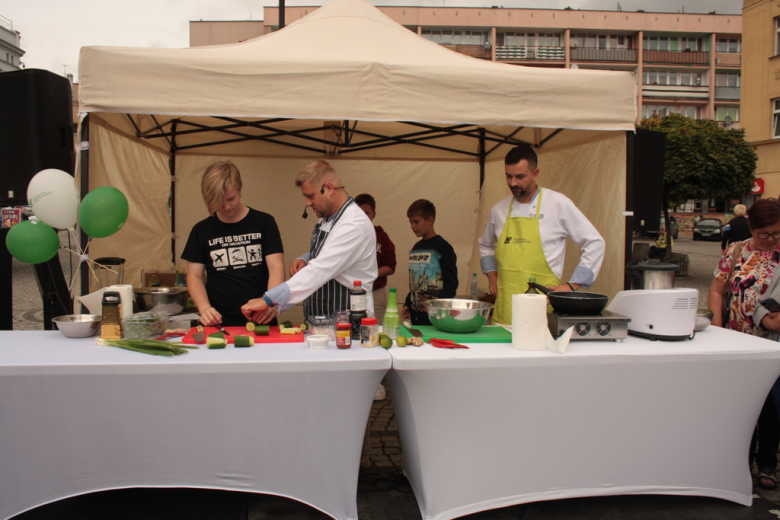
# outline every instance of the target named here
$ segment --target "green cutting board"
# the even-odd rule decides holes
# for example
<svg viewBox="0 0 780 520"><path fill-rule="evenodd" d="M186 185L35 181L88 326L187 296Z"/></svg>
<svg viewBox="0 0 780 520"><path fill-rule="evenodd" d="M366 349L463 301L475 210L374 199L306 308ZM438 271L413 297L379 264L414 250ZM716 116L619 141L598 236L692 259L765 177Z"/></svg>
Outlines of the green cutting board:
<svg viewBox="0 0 780 520"><path fill-rule="evenodd" d="M421 332L425 341L432 337L443 339L449 339L461 343L511 343L512 339L511 332L500 326L483 326L476 332L464 334L458 333L451 333L440 331L432 326L416 326L415 328ZM405 326L401 326L400 331L402 335L410 338L413 336Z"/></svg>

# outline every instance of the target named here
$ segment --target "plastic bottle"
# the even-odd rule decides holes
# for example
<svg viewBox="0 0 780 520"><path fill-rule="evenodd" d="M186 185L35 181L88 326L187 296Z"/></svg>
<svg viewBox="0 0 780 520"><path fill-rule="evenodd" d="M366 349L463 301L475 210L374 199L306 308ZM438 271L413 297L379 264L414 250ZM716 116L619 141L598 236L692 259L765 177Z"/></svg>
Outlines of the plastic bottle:
<svg viewBox="0 0 780 520"><path fill-rule="evenodd" d="M363 347L375 347L379 345L379 330L376 318L370 317L361 319L361 328L360 345Z"/></svg>
<svg viewBox="0 0 780 520"><path fill-rule="evenodd" d="M477 296L478 298L478 282L477 273L473 273L473 275L471 285L471 296L476 298Z"/></svg>
<svg viewBox="0 0 780 520"><path fill-rule="evenodd" d="M536 283L536 278L534 277L529 277L529 281L529 285L525 294L539 294L539 293L536 288L532 287L530 284L535 283Z"/></svg>
<svg viewBox="0 0 780 520"><path fill-rule="evenodd" d="M367 317L367 297L365 289L362 288L362 281L356 280L353 284L353 288L350 292L350 320L352 327L352 335L353 339L360 340L360 334L361 320Z"/></svg>
<svg viewBox="0 0 780 520"><path fill-rule="evenodd" d="M395 340L400 333L400 317L398 312L396 288L390 288L386 312L385 313L383 323L383 330L391 339Z"/></svg>

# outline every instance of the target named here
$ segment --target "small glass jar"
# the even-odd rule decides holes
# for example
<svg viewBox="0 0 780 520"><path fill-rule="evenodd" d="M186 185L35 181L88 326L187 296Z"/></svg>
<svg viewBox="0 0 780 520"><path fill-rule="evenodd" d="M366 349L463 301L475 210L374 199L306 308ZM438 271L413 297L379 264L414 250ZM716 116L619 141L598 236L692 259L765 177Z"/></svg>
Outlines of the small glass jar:
<svg viewBox="0 0 780 520"><path fill-rule="evenodd" d="M361 319L360 336L360 345L363 347L375 347L379 345L379 326L376 318L370 317Z"/></svg>
<svg viewBox="0 0 780 520"><path fill-rule="evenodd" d="M351 348L352 337L351 336L352 332L352 328L350 322L338 322L336 325L336 342L337 348L342 349L347 349Z"/></svg>

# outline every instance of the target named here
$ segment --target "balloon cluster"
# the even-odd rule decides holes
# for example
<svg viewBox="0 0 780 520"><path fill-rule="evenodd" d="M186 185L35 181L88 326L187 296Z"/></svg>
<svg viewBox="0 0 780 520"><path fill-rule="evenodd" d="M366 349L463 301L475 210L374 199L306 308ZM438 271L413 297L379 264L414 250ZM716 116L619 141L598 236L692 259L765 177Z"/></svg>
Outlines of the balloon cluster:
<svg viewBox="0 0 780 520"><path fill-rule="evenodd" d="M32 178L28 186L27 197L32 210L38 220L26 220L12 227L7 234L6 243L9 252L18 260L31 264L46 262L57 254L60 242L55 229L67 229L73 233L77 219L86 234L92 238L100 238L109 236L118 231L126 222L129 209L127 199L121 191L109 186L96 188L89 192L79 204L79 194L74 177L63 171L55 169L47 169L41 171Z"/></svg>

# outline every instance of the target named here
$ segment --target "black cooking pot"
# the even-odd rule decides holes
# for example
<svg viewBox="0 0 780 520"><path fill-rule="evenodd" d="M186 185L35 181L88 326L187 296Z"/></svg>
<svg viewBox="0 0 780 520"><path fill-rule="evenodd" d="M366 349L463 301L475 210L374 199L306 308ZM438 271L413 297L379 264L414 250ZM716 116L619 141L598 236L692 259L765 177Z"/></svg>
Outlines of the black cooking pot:
<svg viewBox="0 0 780 520"><path fill-rule="evenodd" d="M598 315L603 311L608 302L608 296L596 293L569 291L553 291L542 285L535 283L529 283L528 285L546 294L553 309L557 314L578 315Z"/></svg>

